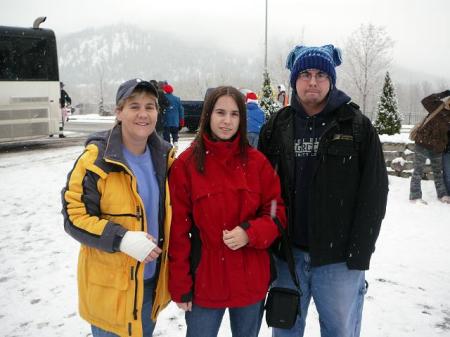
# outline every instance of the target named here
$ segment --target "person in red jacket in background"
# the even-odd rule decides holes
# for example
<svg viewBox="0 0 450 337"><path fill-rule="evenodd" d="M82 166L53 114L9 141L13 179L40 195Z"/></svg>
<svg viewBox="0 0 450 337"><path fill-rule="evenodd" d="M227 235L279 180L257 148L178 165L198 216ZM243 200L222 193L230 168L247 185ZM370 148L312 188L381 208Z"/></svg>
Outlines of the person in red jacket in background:
<svg viewBox="0 0 450 337"><path fill-rule="evenodd" d="M207 97L204 104L199 131L193 143L175 161L172 167L169 180L173 211L169 253L169 290L173 300L185 313L188 337L217 336L224 313L228 307L233 336L257 337L261 325L264 301L270 281L270 261L268 248L280 234L272 217L278 217L284 226L286 221L284 204L282 200L279 179L269 162L261 153L249 146L246 135L246 108L243 95L236 88L223 86L214 89Z"/></svg>

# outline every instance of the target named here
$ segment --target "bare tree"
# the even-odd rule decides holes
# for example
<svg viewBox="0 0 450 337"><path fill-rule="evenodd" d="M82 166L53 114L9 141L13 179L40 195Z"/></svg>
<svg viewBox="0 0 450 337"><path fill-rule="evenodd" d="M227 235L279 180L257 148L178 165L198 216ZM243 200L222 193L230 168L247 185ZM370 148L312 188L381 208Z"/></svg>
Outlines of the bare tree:
<svg viewBox="0 0 450 337"><path fill-rule="evenodd" d="M343 70L347 78L356 91L358 100L362 106L362 112L366 115L371 103L374 104L378 93L373 91L381 87L383 76L390 64L392 59L391 54L394 43L390 37L388 36L384 27L375 26L372 24L362 24L358 29L354 31L348 39L345 45ZM373 105L369 111L373 112Z"/></svg>

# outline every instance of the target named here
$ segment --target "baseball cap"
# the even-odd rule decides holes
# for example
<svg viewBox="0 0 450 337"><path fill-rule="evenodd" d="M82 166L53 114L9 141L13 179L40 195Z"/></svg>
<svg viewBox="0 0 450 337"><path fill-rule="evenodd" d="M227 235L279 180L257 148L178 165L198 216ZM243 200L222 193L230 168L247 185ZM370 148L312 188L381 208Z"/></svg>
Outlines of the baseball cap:
<svg viewBox="0 0 450 337"><path fill-rule="evenodd" d="M158 97L158 92L156 88L150 82L137 78L133 79L132 79L125 82L120 85L117 91L116 98L116 104L118 104L120 100L123 100L128 98L133 92L136 88L141 87L146 89L152 93L157 99Z"/></svg>

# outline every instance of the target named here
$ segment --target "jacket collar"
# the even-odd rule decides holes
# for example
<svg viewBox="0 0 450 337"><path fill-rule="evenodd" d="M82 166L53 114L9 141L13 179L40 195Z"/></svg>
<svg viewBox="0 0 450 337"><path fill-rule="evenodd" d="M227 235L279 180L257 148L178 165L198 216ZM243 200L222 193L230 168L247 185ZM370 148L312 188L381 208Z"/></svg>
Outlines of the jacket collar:
<svg viewBox="0 0 450 337"><path fill-rule="evenodd" d="M88 138L87 143L94 141L100 141L105 143L105 149L103 157L105 160L120 163L129 169L129 165L123 155L122 148L122 134L121 125L117 124L110 130L94 134ZM163 140L161 138L155 131L149 137L147 143L150 150L152 159L157 176L162 179L165 175L166 169L167 158L171 145Z"/></svg>
<svg viewBox="0 0 450 337"><path fill-rule="evenodd" d="M204 134L203 139L207 153L218 156L220 158L227 158L235 154L239 154L240 137L239 133L230 141L215 141L210 139L208 135Z"/></svg>
<svg viewBox="0 0 450 337"><path fill-rule="evenodd" d="M351 98L342 91L334 87L329 93L327 98L327 102L323 110L315 116L320 119L330 119L335 113L340 114L335 111L340 111L342 106L344 106L350 102ZM297 93L294 90L291 100L291 105L297 115L302 118L307 118L308 116L299 100ZM336 117L339 118L339 116Z"/></svg>

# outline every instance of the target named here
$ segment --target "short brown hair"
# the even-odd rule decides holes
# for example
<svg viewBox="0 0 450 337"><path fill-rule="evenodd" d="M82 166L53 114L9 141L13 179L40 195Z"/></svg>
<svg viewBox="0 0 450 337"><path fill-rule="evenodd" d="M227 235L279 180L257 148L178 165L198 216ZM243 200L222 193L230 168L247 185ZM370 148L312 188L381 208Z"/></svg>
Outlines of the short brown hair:
<svg viewBox="0 0 450 337"><path fill-rule="evenodd" d="M157 110L159 111L158 99L154 94L153 92L149 90L144 87L137 87L132 93L131 95L124 99L119 100L117 104L115 110L117 114L117 110L122 110L127 100L142 95L146 95L155 99L155 102ZM120 124L120 121L118 121L116 116L115 124Z"/></svg>

